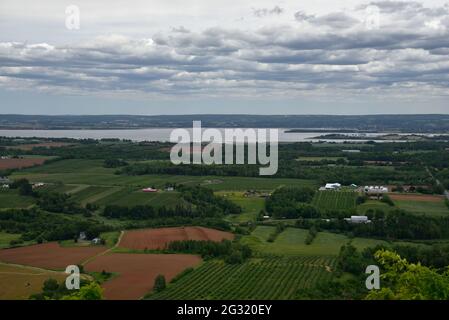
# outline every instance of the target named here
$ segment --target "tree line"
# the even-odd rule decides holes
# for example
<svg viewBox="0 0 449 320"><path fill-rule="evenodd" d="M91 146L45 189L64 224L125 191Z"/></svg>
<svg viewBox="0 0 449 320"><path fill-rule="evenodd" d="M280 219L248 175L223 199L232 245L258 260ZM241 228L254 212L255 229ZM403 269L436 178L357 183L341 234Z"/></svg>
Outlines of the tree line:
<svg viewBox="0 0 449 320"><path fill-rule="evenodd" d="M226 263L235 264L243 263L244 261L252 256L252 251L249 246L227 240L223 240L222 242L188 240L186 241L175 241L169 243L167 249L174 252L177 252L193 254L200 254L204 259L217 258L222 258Z"/></svg>
<svg viewBox="0 0 449 320"><path fill-rule="evenodd" d="M220 217L229 214L237 214L241 212L241 207L230 201L222 197L214 195L213 190L199 186L190 187L180 185L176 188L181 194L181 198L186 202L183 204L179 204L173 207L162 206L156 207L149 205L139 205L130 207L114 205L107 205L103 210L102 215L108 218L121 219L143 220L161 218L187 217L191 218L196 217Z"/></svg>
<svg viewBox="0 0 449 320"><path fill-rule="evenodd" d="M341 218L335 219L298 219L295 223L296 227L308 229L313 225L320 230L325 230L336 233L343 233L351 237L367 237L391 240L424 240L449 239L449 217L433 217L411 214L399 209L395 209L386 213L378 211L374 216L371 223L350 223Z"/></svg>
<svg viewBox="0 0 449 320"><path fill-rule="evenodd" d="M44 241L48 241L67 240L76 238L81 232L85 232L87 238L92 239L99 236L101 232L111 231L113 227L91 219L86 219L71 217L45 212L37 208L29 209L11 209L2 211L0 215L0 230L8 233L21 234L20 241L36 241L40 243Z"/></svg>

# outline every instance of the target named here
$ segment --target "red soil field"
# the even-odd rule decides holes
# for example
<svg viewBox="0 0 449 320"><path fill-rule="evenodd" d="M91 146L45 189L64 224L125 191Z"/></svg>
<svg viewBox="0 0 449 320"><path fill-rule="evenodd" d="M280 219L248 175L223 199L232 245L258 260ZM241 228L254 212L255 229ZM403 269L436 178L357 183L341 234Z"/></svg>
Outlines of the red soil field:
<svg viewBox="0 0 449 320"><path fill-rule="evenodd" d="M4 262L38 267L50 269L64 269L69 265L78 264L90 257L94 256L106 250L106 248L102 246L88 247L61 247L57 242L51 242L49 243L41 244L23 247L0 250L0 261Z"/></svg>
<svg viewBox="0 0 449 320"><path fill-rule="evenodd" d="M46 158L25 158L21 159L0 159L0 169L11 169L22 168L31 167L35 165L41 165L45 162Z"/></svg>
<svg viewBox="0 0 449 320"><path fill-rule="evenodd" d="M167 283L175 276L187 268L196 266L201 262L201 258L197 256L182 254L134 254L117 253L111 254L101 255L85 265L85 270L101 272L103 271L120 273L119 275L109 280L102 284L104 291L104 298L112 300L133 300L140 299L153 288L155 278L160 274L165 276Z"/></svg>
<svg viewBox="0 0 449 320"><path fill-rule="evenodd" d="M32 150L33 148L42 147L48 148L55 147L60 147L72 145L71 143L61 142L53 142L49 141L51 142L44 142L33 144L25 144L13 146L10 146L7 148L11 149L28 150Z"/></svg>
<svg viewBox="0 0 449 320"><path fill-rule="evenodd" d="M417 201L430 202L441 202L444 200L444 196L430 195L407 194L389 194L389 197L393 200Z"/></svg>
<svg viewBox="0 0 449 320"><path fill-rule="evenodd" d="M207 240L219 242L225 239L231 240L235 237L232 233L201 227L177 227L175 228L143 229L141 230L126 231L123 236L118 246L124 248L140 250L148 249L152 250L159 249L165 249L169 242L188 240Z"/></svg>

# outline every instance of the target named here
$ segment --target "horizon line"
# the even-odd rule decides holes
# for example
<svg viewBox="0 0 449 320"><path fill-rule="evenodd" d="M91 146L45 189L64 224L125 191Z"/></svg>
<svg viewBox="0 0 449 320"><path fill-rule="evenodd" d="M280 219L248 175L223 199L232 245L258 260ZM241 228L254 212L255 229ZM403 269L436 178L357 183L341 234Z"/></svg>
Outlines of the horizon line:
<svg viewBox="0 0 449 320"><path fill-rule="evenodd" d="M33 114L11 113L0 113L0 116L46 116L50 117L67 116L67 117L74 116L130 116L153 117L162 117L185 116L313 116L317 117L332 116L336 117L353 116L449 116L449 113L384 113L362 114L292 114L274 114L240 113L203 113L181 114L123 114L119 113L115 114L58 114Z"/></svg>

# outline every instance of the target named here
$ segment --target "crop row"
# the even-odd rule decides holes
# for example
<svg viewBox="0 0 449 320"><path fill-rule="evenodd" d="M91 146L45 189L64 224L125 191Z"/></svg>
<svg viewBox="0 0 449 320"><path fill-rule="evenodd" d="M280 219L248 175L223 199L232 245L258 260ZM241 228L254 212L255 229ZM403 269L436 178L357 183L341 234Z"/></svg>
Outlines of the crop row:
<svg viewBox="0 0 449 320"><path fill-rule="evenodd" d="M320 191L316 193L313 202L313 204L319 208L323 209L332 210L345 210L355 208L356 204L357 193L350 191Z"/></svg>
<svg viewBox="0 0 449 320"><path fill-rule="evenodd" d="M325 257L293 257L285 258L269 258L253 259L239 265L232 265L219 261L209 261L169 286L162 292L152 295L150 299L278 299L293 299L298 291L311 286L320 281L328 279L335 260Z"/></svg>

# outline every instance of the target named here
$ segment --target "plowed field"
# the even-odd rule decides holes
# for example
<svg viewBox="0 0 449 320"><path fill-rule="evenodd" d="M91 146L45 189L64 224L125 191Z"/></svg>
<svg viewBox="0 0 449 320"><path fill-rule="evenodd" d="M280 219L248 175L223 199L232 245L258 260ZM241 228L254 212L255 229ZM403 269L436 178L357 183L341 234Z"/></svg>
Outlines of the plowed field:
<svg viewBox="0 0 449 320"><path fill-rule="evenodd" d="M6 249L0 250L0 261L4 262L38 267L50 269L64 269L69 265L79 264L88 258L96 255L106 250L106 248L102 246L88 247L62 247L55 242L35 245L10 249Z"/></svg>
<svg viewBox="0 0 449 320"><path fill-rule="evenodd" d="M23 158L21 159L0 159L0 169L11 169L31 167L37 165L41 165L45 162L46 158Z"/></svg>
<svg viewBox="0 0 449 320"><path fill-rule="evenodd" d="M112 300L133 300L141 298L153 288L155 278L159 275L164 275L167 283L175 276L187 268L196 266L201 262L201 258L193 255L177 254L132 254L116 253L99 256L84 266L87 271L93 271L102 272L103 270L120 274L112 279L102 284L104 291L104 298Z"/></svg>
<svg viewBox="0 0 449 320"><path fill-rule="evenodd" d="M231 240L235 236L231 233L202 227L177 227L175 228L143 229L142 230L126 231L119 244L119 247L123 248L140 250L149 249L165 249L169 242L178 241L190 240L205 241L214 241L219 242L225 239Z"/></svg>
<svg viewBox="0 0 449 320"><path fill-rule="evenodd" d="M409 194L389 194L389 197L393 200L406 200L413 201L434 202L441 202L444 200L444 196L433 195L429 195Z"/></svg>

